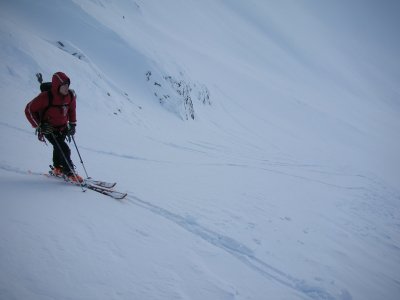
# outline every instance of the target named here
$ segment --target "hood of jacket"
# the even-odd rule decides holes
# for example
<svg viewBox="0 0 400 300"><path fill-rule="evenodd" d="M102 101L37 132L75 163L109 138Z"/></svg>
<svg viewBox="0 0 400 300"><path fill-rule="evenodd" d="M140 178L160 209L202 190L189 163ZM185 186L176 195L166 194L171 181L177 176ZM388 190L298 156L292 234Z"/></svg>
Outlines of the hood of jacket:
<svg viewBox="0 0 400 300"><path fill-rule="evenodd" d="M61 72L57 72L53 74L52 79L52 84L51 88L53 95L58 95L60 86L66 83L70 84L70 79L65 73Z"/></svg>

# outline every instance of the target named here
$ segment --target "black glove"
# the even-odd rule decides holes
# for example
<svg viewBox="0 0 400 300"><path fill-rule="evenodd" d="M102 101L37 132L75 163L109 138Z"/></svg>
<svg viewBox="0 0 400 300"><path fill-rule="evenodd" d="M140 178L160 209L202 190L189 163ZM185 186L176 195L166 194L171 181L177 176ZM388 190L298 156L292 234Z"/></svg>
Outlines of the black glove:
<svg viewBox="0 0 400 300"><path fill-rule="evenodd" d="M76 131L76 124L69 124L67 135L70 136L74 136Z"/></svg>
<svg viewBox="0 0 400 300"><path fill-rule="evenodd" d="M46 135L51 134L54 130L54 129L50 124L46 123L44 123L40 124L37 128L37 133L39 134Z"/></svg>

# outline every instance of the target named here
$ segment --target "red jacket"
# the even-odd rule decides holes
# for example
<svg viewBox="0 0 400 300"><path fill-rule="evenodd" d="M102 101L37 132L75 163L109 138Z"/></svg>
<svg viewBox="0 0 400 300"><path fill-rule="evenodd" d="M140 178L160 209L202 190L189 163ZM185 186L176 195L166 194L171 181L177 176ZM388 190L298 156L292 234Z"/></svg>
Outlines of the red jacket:
<svg viewBox="0 0 400 300"><path fill-rule="evenodd" d="M59 93L59 87L66 82L70 83L68 76L61 72L58 72L53 75L51 90L53 96L52 101L52 106L49 107L49 97L48 92L43 92L28 103L25 109L25 113L28 120L35 129L42 123L48 123L53 127L61 131L67 127L68 122L71 124L76 124L76 98L75 93L69 93L65 96ZM44 115L42 115L44 111Z"/></svg>

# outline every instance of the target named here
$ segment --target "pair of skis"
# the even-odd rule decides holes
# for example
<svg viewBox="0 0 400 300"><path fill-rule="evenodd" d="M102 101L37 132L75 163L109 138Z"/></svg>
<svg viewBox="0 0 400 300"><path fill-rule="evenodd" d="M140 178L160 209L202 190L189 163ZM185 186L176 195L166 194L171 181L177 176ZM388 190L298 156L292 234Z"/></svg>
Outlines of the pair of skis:
<svg viewBox="0 0 400 300"><path fill-rule="evenodd" d="M116 183L112 183L103 181L95 180L90 178L84 179L84 181L80 183L78 182L74 182L69 180L64 176L54 174L52 170L50 170L48 174L45 174L45 175L57 178L62 179L67 183L83 187L84 188L89 189L102 194L110 197L117 200L121 200L125 198L127 195L127 193L124 193L114 190Z"/></svg>

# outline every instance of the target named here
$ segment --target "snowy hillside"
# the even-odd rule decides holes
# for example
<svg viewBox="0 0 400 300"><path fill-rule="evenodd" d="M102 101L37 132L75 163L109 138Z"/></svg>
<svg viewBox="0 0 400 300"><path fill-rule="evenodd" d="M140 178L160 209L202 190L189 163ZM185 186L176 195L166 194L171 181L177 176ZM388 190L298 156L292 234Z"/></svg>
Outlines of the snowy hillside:
<svg viewBox="0 0 400 300"><path fill-rule="evenodd" d="M0 299L342 299L398 299L400 292L400 84L400 46L398 13L400 6L396 1L336 1L142 0L0 0L0 135ZM40 92L34 73L41 72L48 81L55 71L64 71L71 79L71 86L77 93L77 143L89 175L97 179L117 182L116 190L129 193L125 200L120 201L43 176L51 163L52 147L38 141L24 114L25 105ZM73 160L80 174L85 174L72 143Z"/></svg>

